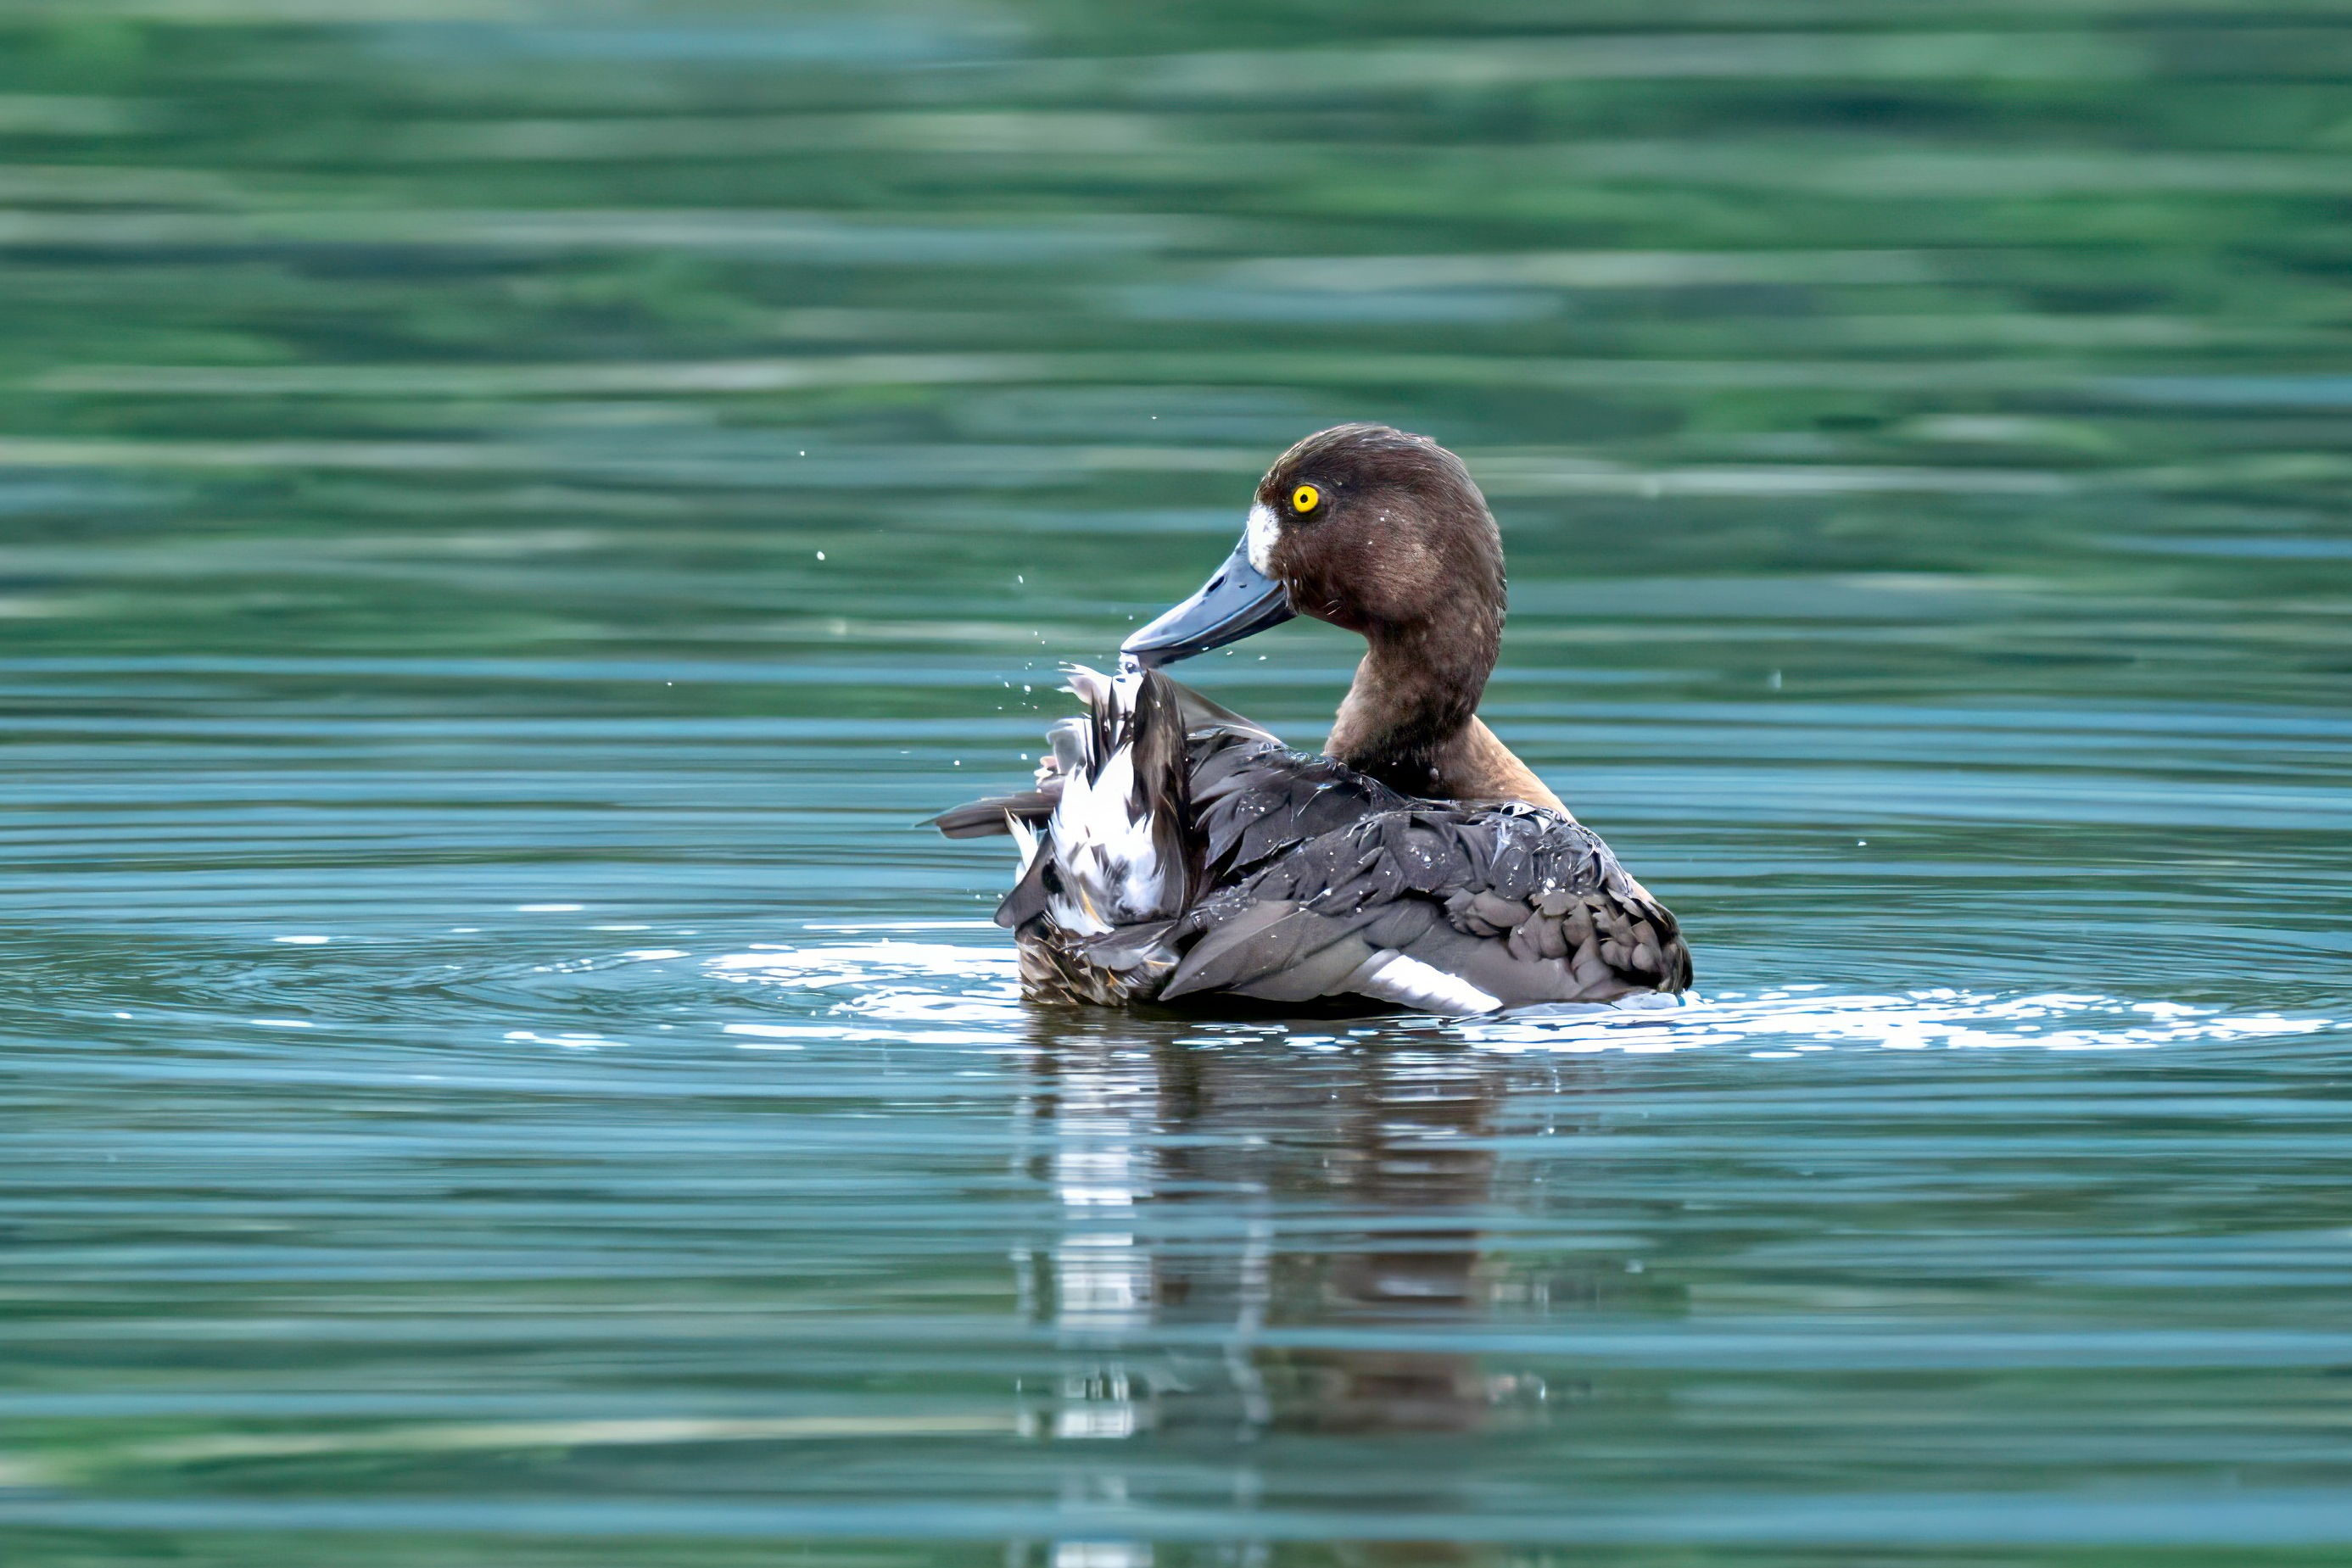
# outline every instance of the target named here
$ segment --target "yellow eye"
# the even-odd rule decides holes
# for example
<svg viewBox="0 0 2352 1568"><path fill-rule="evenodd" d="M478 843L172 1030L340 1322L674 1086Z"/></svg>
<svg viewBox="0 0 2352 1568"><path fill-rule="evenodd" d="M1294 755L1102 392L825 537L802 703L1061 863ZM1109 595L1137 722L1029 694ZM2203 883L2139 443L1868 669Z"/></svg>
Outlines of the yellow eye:
<svg viewBox="0 0 2352 1568"><path fill-rule="evenodd" d="M1295 512L1304 514L1311 511L1319 504L1320 495L1318 489L1311 485L1301 485L1293 491L1290 500Z"/></svg>

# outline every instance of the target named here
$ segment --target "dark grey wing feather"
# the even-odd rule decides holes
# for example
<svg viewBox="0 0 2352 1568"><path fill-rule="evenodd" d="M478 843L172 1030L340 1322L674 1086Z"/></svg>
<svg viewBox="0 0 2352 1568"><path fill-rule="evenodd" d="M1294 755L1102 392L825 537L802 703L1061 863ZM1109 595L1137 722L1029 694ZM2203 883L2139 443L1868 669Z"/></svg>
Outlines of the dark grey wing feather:
<svg viewBox="0 0 2352 1568"><path fill-rule="evenodd" d="M1218 735L1192 746L1192 776L1195 830L1203 839L1206 868L1216 882L1244 875L1304 842L1340 830L1373 813L1399 809L1410 799L1333 759L1303 756L1273 742Z"/></svg>
<svg viewBox="0 0 2352 1568"><path fill-rule="evenodd" d="M1214 733L1280 744L1278 737L1266 728L1210 699L1195 690L1163 676L1164 687L1171 694L1187 736L1196 741Z"/></svg>
<svg viewBox="0 0 2352 1568"><path fill-rule="evenodd" d="M1032 827L1042 826L1050 817L1058 799L1058 792L1029 791L1019 794L988 798L950 808L918 825L936 826L944 837L959 840L1010 833L1008 819L1016 819Z"/></svg>
<svg viewBox="0 0 2352 1568"><path fill-rule="evenodd" d="M1399 953L1466 981L1505 1006L1612 998L1641 990L1681 991L1690 983L1689 958L1673 917L1619 866L1597 835L1557 813L1530 807L1414 802L1296 842L1253 873L1213 894L1179 923L1178 936L1198 935L1162 995L1223 989L1300 1000L1330 991L1297 991L1310 982L1342 989L1379 953Z"/></svg>
<svg viewBox="0 0 2352 1568"><path fill-rule="evenodd" d="M1206 991L1235 992L1281 1000L1302 1000L1325 992L1311 988L1299 995L1274 995L1258 988L1271 982L1283 991L1292 988L1278 982L1306 975L1324 983L1335 983L1370 956L1370 949L1354 938L1345 924L1304 909L1291 900L1273 900L1235 904L1228 917L1213 923L1192 945L1161 992L1163 998ZM1340 967L1319 960L1342 945L1350 960Z"/></svg>
<svg viewBox="0 0 2352 1568"><path fill-rule="evenodd" d="M1189 747L1183 687L1154 673L1140 683L1131 725L1133 783L1132 808L1139 820L1149 814L1154 851L1165 884L1163 909L1175 910L1185 906L1202 884L1201 844L1192 826Z"/></svg>

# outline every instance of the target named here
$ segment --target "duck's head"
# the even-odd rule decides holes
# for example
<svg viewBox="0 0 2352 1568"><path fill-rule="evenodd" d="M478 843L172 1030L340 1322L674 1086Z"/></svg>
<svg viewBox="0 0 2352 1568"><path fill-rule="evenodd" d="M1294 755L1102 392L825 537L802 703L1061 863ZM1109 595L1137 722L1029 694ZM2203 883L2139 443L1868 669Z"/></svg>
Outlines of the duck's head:
<svg viewBox="0 0 2352 1568"><path fill-rule="evenodd" d="M1497 526L1461 460L1433 441L1374 423L1338 425L1305 438L1283 455L1260 480L1241 541L1199 591L1127 638L1120 652L1130 664L1153 668L1215 649L1302 614L1363 634L1376 643L1416 643L1423 656L1474 669L1479 686L1495 662L1504 607L1503 559Z"/></svg>

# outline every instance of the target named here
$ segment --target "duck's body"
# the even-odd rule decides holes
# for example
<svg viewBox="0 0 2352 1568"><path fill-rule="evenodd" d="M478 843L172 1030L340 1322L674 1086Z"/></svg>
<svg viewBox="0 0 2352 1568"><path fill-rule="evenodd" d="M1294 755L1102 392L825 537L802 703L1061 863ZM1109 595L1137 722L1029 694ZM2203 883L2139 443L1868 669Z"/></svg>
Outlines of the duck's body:
<svg viewBox="0 0 2352 1568"><path fill-rule="evenodd" d="M1226 995L1289 1004L1349 997L1440 1013L1475 1013L1540 1002L1600 1001L1687 986L1690 963L1672 915L1620 867L1603 841L1562 811L1519 801L1413 799L1336 759L1305 756L1156 671L1110 677L1078 669L1071 684L1091 712L1055 727L1055 759L1034 793L961 807L940 821L951 837L1012 831L1024 841L1024 873L996 916L1017 934L1024 992L1034 1000L1112 1006Z"/></svg>
<svg viewBox="0 0 2352 1568"><path fill-rule="evenodd" d="M1089 714L1059 724L1035 792L961 806L939 819L950 837L1011 831L1024 843L1024 873L997 912L1019 940L1024 990L1034 1000L1111 1006L1237 997L1285 1004L1350 998L1448 1014L1684 990L1692 969L1675 919L1475 715L1500 644L1502 557L1492 518L1458 461L1433 443L1376 426L1346 426L1309 438L1284 456L1262 483L1244 544L1198 595L1128 640L1129 664L1153 665L1215 647L1302 612L1364 633L1370 643L1323 757L1308 757L1150 667L1110 677L1076 667L1071 686Z"/></svg>

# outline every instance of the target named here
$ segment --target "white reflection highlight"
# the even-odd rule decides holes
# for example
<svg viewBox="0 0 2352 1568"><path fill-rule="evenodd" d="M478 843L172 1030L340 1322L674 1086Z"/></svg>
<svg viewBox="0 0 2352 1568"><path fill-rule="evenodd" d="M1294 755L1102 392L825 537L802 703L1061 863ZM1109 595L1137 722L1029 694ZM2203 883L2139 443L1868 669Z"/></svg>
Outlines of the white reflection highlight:
<svg viewBox="0 0 2352 1568"><path fill-rule="evenodd" d="M1053 1254L1055 1327L1090 1339L1139 1327L1151 1321L1155 1297L1151 1260L1129 1226L1128 1217L1151 1189L1148 1138L1157 1092L1157 1076L1148 1052L1105 1051L1094 1054L1073 1050L1063 1056L1050 1111L1051 1174L1066 1228ZM1143 1420L1126 1363L1115 1356L1067 1366L1058 1382L1051 1430L1057 1439L1122 1439L1135 1435Z"/></svg>
<svg viewBox="0 0 2352 1568"><path fill-rule="evenodd" d="M1151 1548L1148 1543L1118 1542L1065 1542L1055 1544L1052 1568L1150 1568L1153 1560Z"/></svg>

